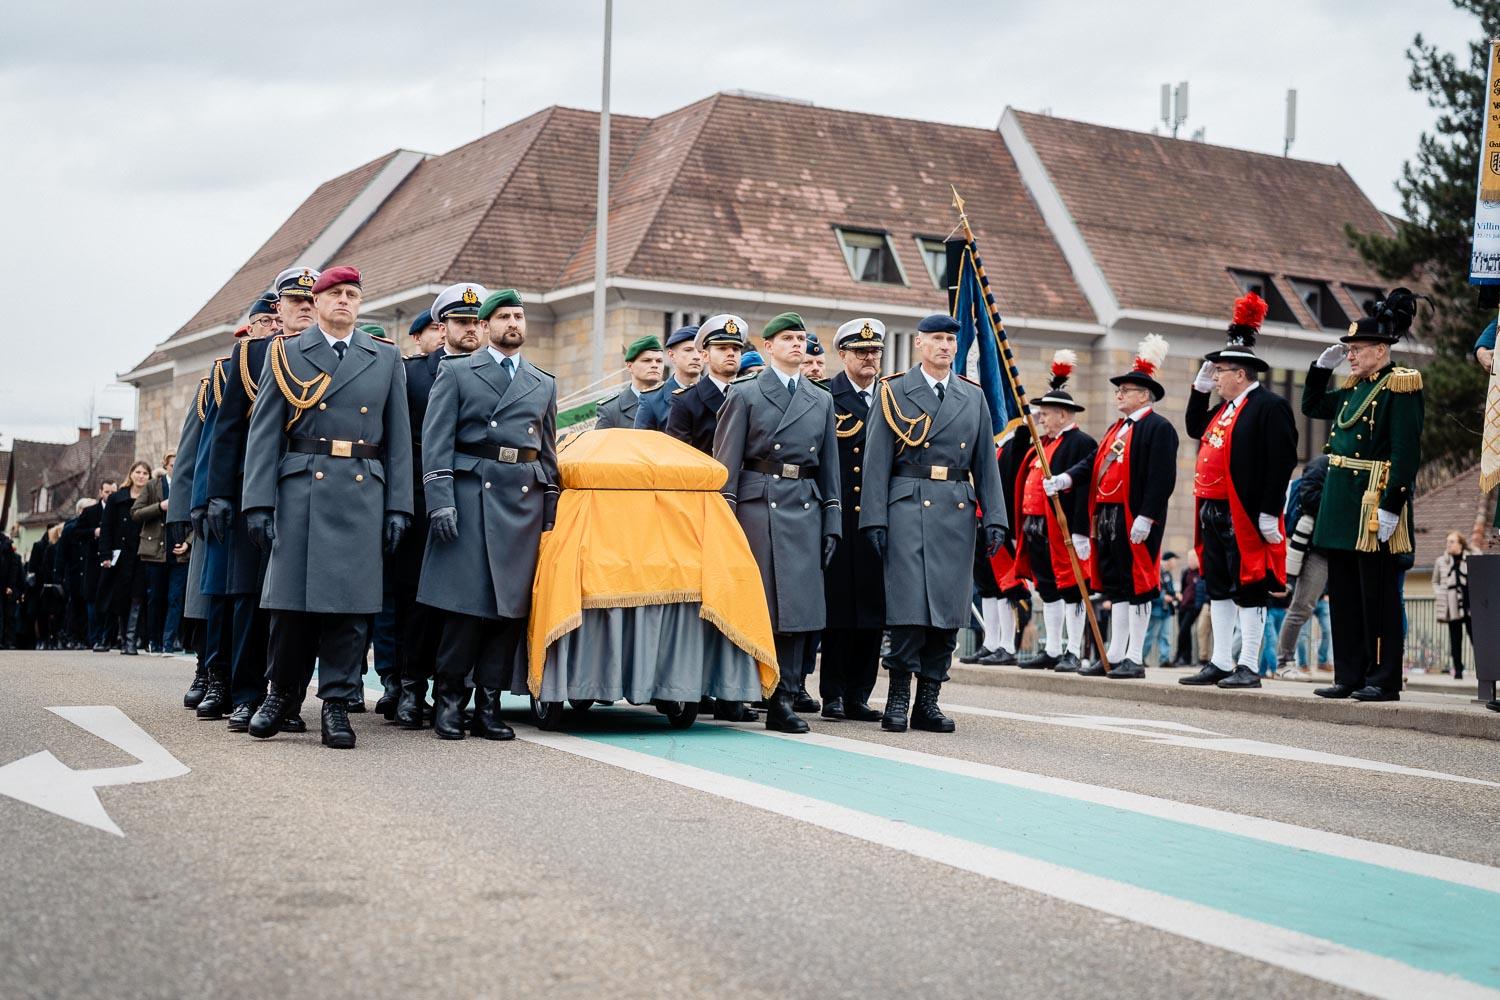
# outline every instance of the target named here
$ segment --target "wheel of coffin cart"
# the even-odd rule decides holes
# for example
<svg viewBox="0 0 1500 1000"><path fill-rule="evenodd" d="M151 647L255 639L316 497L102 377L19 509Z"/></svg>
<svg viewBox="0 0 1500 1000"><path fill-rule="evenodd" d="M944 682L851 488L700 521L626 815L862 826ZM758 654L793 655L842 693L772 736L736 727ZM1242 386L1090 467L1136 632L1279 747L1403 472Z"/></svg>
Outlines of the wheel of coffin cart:
<svg viewBox="0 0 1500 1000"><path fill-rule="evenodd" d="M539 728L545 731L554 731L560 728L563 719L565 708L565 702L542 702L533 696L530 701L533 720Z"/></svg>
<svg viewBox="0 0 1500 1000"><path fill-rule="evenodd" d="M664 717L665 715L673 729L687 729L693 725L698 715L700 706L698 702L688 702L666 701L659 700L652 703Z"/></svg>

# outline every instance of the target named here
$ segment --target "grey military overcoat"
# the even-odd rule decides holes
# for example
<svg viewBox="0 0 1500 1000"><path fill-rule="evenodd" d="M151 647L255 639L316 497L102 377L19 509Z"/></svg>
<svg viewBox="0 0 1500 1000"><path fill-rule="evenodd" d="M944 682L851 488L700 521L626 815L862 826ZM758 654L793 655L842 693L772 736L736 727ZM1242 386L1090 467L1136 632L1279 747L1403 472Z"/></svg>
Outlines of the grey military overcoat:
<svg viewBox="0 0 1500 1000"><path fill-rule="evenodd" d="M446 360L440 367L428 403L422 434L425 498L428 512L451 506L457 509L459 538L451 542L428 538L417 599L428 606L491 619L528 617L542 528L555 517L558 471L555 432L557 397L554 377L524 361L503 395L504 375L490 350L482 349L469 357ZM537 450L537 460L509 463L456 451L455 444Z"/></svg>
<svg viewBox="0 0 1500 1000"><path fill-rule="evenodd" d="M887 625L917 625L948 629L964 627L969 621L977 524L974 503L979 502L985 526L1008 526L990 414L980 386L951 375L941 404L919 368L887 378L879 384L869 418L859 527L885 526L888 530L885 583ZM892 404L908 417L931 416L930 431L919 447L904 446L896 437L883 409L883 392L892 392ZM946 481L893 475L896 465L946 466ZM906 422L897 418L898 426L911 438ZM919 435L925 423L915 425Z"/></svg>
<svg viewBox="0 0 1500 1000"><path fill-rule="evenodd" d="M627 386L620 394L599 405L595 429L618 428L633 428L640 403L640 398L631 387Z"/></svg>
<svg viewBox="0 0 1500 1000"><path fill-rule="evenodd" d="M722 493L734 508L759 566L775 633L819 631L826 626L821 557L823 536L841 534L840 481L833 403L830 393L799 376L792 396L769 366L758 375L732 384L719 413L712 455L730 471ZM744 469L747 463L791 464L810 470L794 479L779 473Z"/></svg>
<svg viewBox="0 0 1500 1000"><path fill-rule="evenodd" d="M260 602L265 609L367 615L382 609L383 539L386 512L412 514L412 449L403 367L396 346L355 329L341 362L317 323L301 334L282 338L290 376L307 383L328 372L332 377L321 398L288 429L284 427L294 414L275 375L275 344L268 353L248 431L243 486L244 510L274 508L276 533ZM380 448L382 458L340 457L287 450L289 438L353 442ZM297 393L298 385L288 379L287 387Z"/></svg>
<svg viewBox="0 0 1500 1000"><path fill-rule="evenodd" d="M176 485L175 491L182 500L176 504L169 503L166 520L169 526L175 523L190 523L190 510L196 471L196 459L204 419L199 415L196 398L189 404L179 439L174 466L173 478ZM194 619L207 619L207 600L200 587L204 547L200 539L190 536L191 545L185 589L183 616Z"/></svg>

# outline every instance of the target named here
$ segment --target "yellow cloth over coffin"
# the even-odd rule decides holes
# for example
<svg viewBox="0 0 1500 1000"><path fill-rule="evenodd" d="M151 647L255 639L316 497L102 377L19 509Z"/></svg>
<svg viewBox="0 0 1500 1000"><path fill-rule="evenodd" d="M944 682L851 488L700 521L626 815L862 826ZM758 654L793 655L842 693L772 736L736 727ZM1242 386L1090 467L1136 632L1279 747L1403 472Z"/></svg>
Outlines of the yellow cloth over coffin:
<svg viewBox="0 0 1500 1000"><path fill-rule="evenodd" d="M701 616L757 662L763 694L772 694L779 676L768 609L757 564L740 527L719 490L728 478L725 466L688 445L657 431L614 428L586 432L568 440L559 452L561 493L554 528L542 537L529 626L529 689L539 696L546 651L556 640L580 626L584 609L700 602Z"/></svg>

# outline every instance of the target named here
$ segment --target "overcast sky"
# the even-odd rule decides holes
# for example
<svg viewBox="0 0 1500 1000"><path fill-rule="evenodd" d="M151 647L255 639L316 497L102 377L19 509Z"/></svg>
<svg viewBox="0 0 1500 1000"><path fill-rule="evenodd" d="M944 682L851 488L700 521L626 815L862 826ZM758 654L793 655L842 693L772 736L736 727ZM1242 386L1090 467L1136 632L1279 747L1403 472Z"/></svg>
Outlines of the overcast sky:
<svg viewBox="0 0 1500 1000"><path fill-rule="evenodd" d="M493 130L551 104L598 108L603 1L403 3L368 0L348 5L48 0L2 5L0 26L0 295L10 306L6 343L0 353L0 443L14 436L66 440L94 414L134 417L134 391L108 386L190 317L318 183L399 146L437 154L474 139L484 129ZM1434 114L1408 87L1405 51L1416 32L1454 50L1479 30L1445 0L1268 0L1252 5L1194 5L1164 0L954 3L616 0L611 109L654 117L720 90L754 90L862 111L994 128L1005 106L1145 131L1157 123L1161 82L1191 81L1187 135L1201 127L1212 143L1280 153L1286 89L1298 89L1297 157L1343 164L1380 208L1397 210L1394 181Z"/></svg>

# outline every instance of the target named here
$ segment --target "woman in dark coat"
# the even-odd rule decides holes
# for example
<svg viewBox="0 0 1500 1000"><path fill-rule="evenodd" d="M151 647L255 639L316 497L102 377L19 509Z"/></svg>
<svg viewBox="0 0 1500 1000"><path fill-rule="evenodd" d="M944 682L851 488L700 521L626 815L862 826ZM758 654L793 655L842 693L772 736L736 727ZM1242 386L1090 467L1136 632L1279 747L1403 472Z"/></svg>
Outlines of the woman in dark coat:
<svg viewBox="0 0 1500 1000"><path fill-rule="evenodd" d="M117 637L123 653L132 647L137 623L130 621L135 577L145 573L136 558L141 526L131 518L132 504L150 479L151 469L147 462L137 461L131 468L129 474L118 490L110 495L101 518L99 545L100 564L104 571L101 577L99 603L107 616L113 619L112 630L103 632L95 650L107 649L111 640Z"/></svg>

